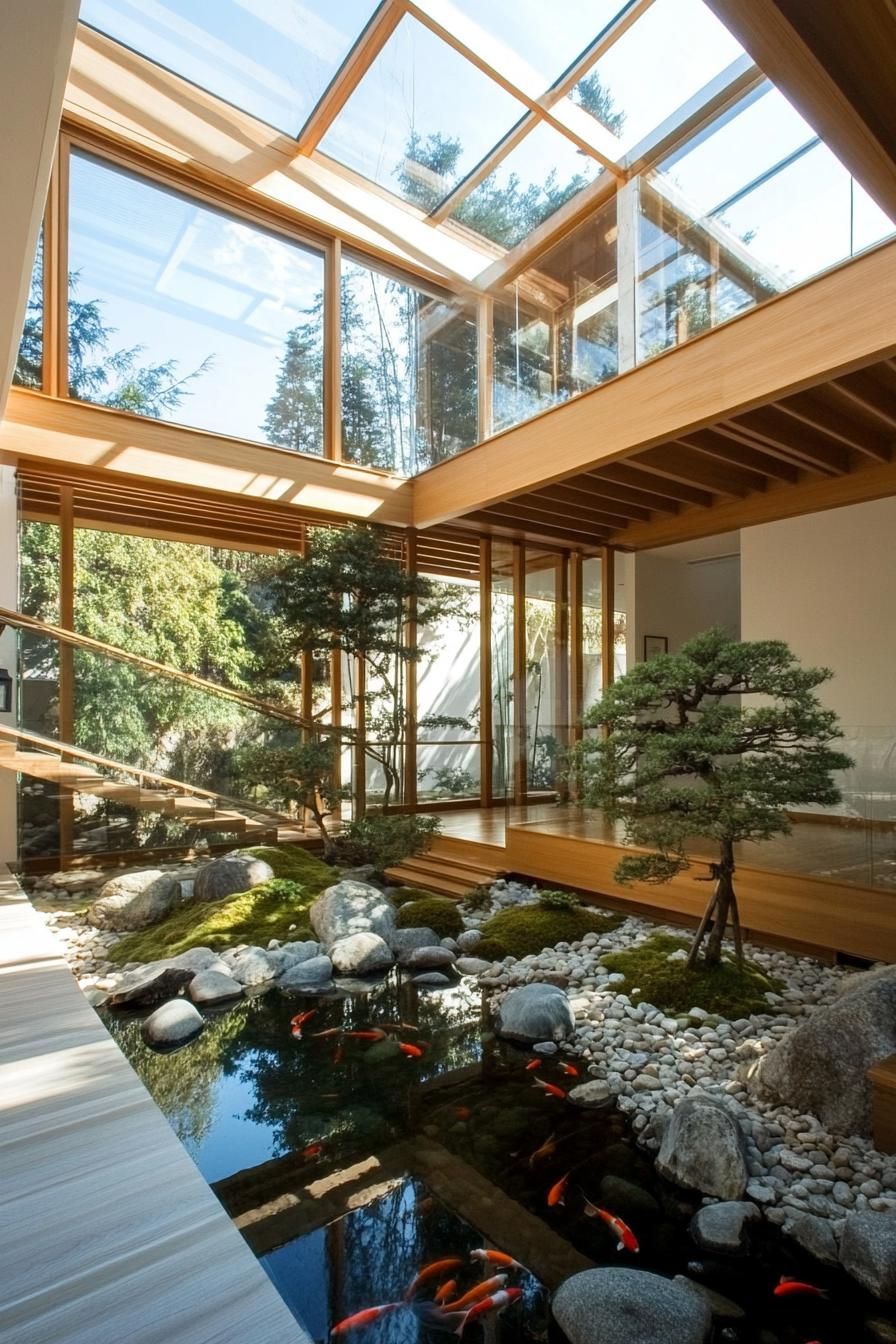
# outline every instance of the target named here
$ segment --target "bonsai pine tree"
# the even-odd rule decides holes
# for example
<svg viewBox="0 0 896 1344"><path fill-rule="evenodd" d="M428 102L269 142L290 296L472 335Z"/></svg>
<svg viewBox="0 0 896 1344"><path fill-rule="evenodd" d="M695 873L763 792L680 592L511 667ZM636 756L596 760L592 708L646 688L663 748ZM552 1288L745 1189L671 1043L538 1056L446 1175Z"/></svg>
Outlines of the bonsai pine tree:
<svg viewBox="0 0 896 1344"><path fill-rule="evenodd" d="M850 758L830 745L840 736L836 714L823 707L814 691L833 674L825 668L803 668L785 643L777 641L738 642L715 628L685 643L677 654L660 655L633 668L608 689L586 716L586 725L604 732L580 743L577 752L583 804L601 809L608 820L622 822L625 843L652 851L624 857L614 873L618 881L664 883L692 865L689 850L699 842L711 842L718 856L709 864L714 889L689 951L688 966L694 967L705 941L704 964L718 965L726 926L731 923L739 961L742 951L735 882L735 844L763 840L791 830L787 809L799 805L836 803L841 796L830 772L851 766Z"/></svg>

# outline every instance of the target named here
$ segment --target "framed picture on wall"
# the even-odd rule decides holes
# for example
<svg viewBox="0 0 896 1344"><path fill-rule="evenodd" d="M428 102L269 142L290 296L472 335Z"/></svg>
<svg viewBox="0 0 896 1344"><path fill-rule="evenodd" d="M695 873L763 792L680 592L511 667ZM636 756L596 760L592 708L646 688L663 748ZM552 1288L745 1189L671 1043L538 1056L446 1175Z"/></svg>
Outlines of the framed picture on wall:
<svg viewBox="0 0 896 1344"><path fill-rule="evenodd" d="M645 634L643 638L643 660L647 661L656 655L668 652L668 637Z"/></svg>

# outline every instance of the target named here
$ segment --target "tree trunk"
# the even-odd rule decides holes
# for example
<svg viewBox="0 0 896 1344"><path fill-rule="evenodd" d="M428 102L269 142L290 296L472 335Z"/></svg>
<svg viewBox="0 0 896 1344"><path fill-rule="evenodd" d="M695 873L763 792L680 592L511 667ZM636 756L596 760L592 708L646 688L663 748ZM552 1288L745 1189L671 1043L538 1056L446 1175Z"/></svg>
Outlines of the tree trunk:
<svg viewBox="0 0 896 1344"><path fill-rule="evenodd" d="M718 881L716 892L716 906L712 925L707 941L703 960L707 966L717 966L721 963L722 944L729 919L736 910L736 899L733 881L735 866L732 842L723 840L720 844L720 861L717 867Z"/></svg>

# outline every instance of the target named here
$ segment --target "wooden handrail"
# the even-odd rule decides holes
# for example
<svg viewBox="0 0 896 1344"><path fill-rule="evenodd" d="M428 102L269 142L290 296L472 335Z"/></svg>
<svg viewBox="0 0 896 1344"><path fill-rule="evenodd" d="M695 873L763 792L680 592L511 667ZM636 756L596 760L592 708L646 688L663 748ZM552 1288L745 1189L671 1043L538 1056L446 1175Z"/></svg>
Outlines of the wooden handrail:
<svg viewBox="0 0 896 1344"><path fill-rule="evenodd" d="M295 825L295 818L257 804L237 799L160 775L137 766L103 757L59 740L32 733L18 728L0 725L0 740L9 739L30 744L45 752L50 752L58 756L136 776L138 786L143 787L147 782L160 788L210 801L216 806L221 805L254 815L275 818L278 822ZM89 788L79 790L88 793Z"/></svg>
<svg viewBox="0 0 896 1344"><path fill-rule="evenodd" d="M235 702L253 710L315 733L339 733L340 729L331 725L323 725L316 721L328 711L325 709L309 720L291 711L244 692L208 680L195 675L78 633L66 628L42 621L22 613L0 607L0 633L7 626L37 634L136 666L148 672L165 675L182 683Z"/></svg>

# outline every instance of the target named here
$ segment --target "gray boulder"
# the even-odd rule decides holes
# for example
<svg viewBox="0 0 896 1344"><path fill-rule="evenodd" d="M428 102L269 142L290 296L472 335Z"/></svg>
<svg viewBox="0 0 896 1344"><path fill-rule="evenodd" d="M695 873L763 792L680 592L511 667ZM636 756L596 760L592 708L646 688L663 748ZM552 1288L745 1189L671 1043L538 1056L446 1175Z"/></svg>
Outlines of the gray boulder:
<svg viewBox="0 0 896 1344"><path fill-rule="evenodd" d="M414 975L413 980L414 984L422 987L435 988L443 988L455 983L452 979L440 971L427 971Z"/></svg>
<svg viewBox="0 0 896 1344"><path fill-rule="evenodd" d="M789 1237L805 1251L827 1266L834 1267L839 1263L839 1244L837 1232L839 1225L831 1220L795 1210L789 1210L782 1226L782 1232Z"/></svg>
<svg viewBox="0 0 896 1344"><path fill-rule="evenodd" d="M313 957L291 966L280 976L277 982L279 988L290 990L304 990L310 987L318 987L331 982L333 969L333 964L327 955Z"/></svg>
<svg viewBox="0 0 896 1344"><path fill-rule="evenodd" d="M453 966L456 960L455 954L447 948L440 946L430 946L415 948L409 955L406 965L412 970L439 969Z"/></svg>
<svg viewBox="0 0 896 1344"><path fill-rule="evenodd" d="M275 959L277 954L268 952L258 946L247 946L234 951L228 951L223 954L222 959L228 967L231 977L244 987L262 984L272 980L286 964Z"/></svg>
<svg viewBox="0 0 896 1344"><path fill-rule="evenodd" d="M691 1236L700 1248L715 1253L738 1255L747 1253L749 1243L750 1224L761 1220L761 1213L755 1204L744 1201L724 1201L719 1203L702 1207L695 1213L690 1225Z"/></svg>
<svg viewBox="0 0 896 1344"><path fill-rule="evenodd" d="M886 1301L896 1301L896 1213L862 1212L847 1216L840 1245L840 1261L845 1271L876 1297Z"/></svg>
<svg viewBox="0 0 896 1344"><path fill-rule="evenodd" d="M567 1101L585 1109L598 1109L608 1106L614 1099L615 1095L605 1082L598 1080L590 1080L577 1085L569 1090L567 1094Z"/></svg>
<svg viewBox="0 0 896 1344"><path fill-rule="evenodd" d="M264 861L241 851L236 851L213 859L196 872L193 888L193 899L205 902L217 901L234 894L244 892L273 878L273 869Z"/></svg>
<svg viewBox="0 0 896 1344"><path fill-rule="evenodd" d="M460 956L455 963L455 968L461 975L472 975L477 976L483 973L489 969L492 963L477 957L467 956Z"/></svg>
<svg viewBox="0 0 896 1344"><path fill-rule="evenodd" d="M473 952L478 944L482 939L482 934L480 930L476 929L470 929L462 932L457 936L456 941L462 952L467 953Z"/></svg>
<svg viewBox="0 0 896 1344"><path fill-rule="evenodd" d="M240 997L243 992L243 986L229 975L212 969L198 972L189 983L187 990L190 1000L195 1004L211 1005Z"/></svg>
<svg viewBox="0 0 896 1344"><path fill-rule="evenodd" d="M366 932L353 934L338 940L330 947L329 955L334 971L341 975L371 975L390 969L393 964L393 955L388 944L377 934Z"/></svg>
<svg viewBox="0 0 896 1344"><path fill-rule="evenodd" d="M665 1130L656 1160L657 1171L675 1184L724 1200L742 1200L748 1180L745 1144L739 1125L730 1110L720 1101L703 1093L693 1092L675 1106Z"/></svg>
<svg viewBox="0 0 896 1344"><path fill-rule="evenodd" d="M300 940L281 943L278 950L286 956L291 964L298 963L319 955L321 951L320 944L314 940Z"/></svg>
<svg viewBox="0 0 896 1344"><path fill-rule="evenodd" d="M737 1303L707 1286L681 1275L675 1275L673 1282L693 1293L707 1304L715 1321L728 1323L743 1320L746 1314L743 1308Z"/></svg>
<svg viewBox="0 0 896 1344"><path fill-rule="evenodd" d="M553 1316L571 1344L655 1344L665 1339L678 1344L705 1344L710 1335L712 1316L708 1303L689 1288L650 1272L621 1268L598 1268L575 1274L563 1282L554 1294L552 1305Z"/></svg>
<svg viewBox="0 0 896 1344"><path fill-rule="evenodd" d="M216 969L227 972L229 968L210 948L195 948L171 958L160 959L146 964L138 969L125 975L118 981L108 997L109 1006L142 1006L164 1001L179 993L201 971Z"/></svg>
<svg viewBox="0 0 896 1344"><path fill-rule="evenodd" d="M161 921L179 901L179 879L173 874L155 868L116 876L104 884L97 899L87 912L87 920L93 927L119 932L138 930Z"/></svg>
<svg viewBox="0 0 896 1344"><path fill-rule="evenodd" d="M871 1086L866 1075L869 1068L896 1051L896 965L877 970L849 976L835 1000L818 1008L758 1064L750 1078L758 1093L817 1117L828 1132L846 1135L871 1135Z"/></svg>
<svg viewBox="0 0 896 1344"><path fill-rule="evenodd" d="M414 951L420 948L439 946L439 935L431 929L424 927L408 927L410 928L394 929L389 936L388 940L399 966L405 966L409 964L409 960Z"/></svg>
<svg viewBox="0 0 896 1344"><path fill-rule="evenodd" d="M155 1048L168 1048L182 1044L199 1034L205 1025L201 1015L193 1005L182 998L177 998L164 1003L151 1014L142 1024L141 1033L145 1044Z"/></svg>
<svg viewBox="0 0 896 1344"><path fill-rule="evenodd" d="M564 1041L573 1035L576 1021L567 996L561 987L544 983L534 982L510 991L497 1008L495 1019L497 1033L504 1038L529 1044L536 1042Z"/></svg>
<svg viewBox="0 0 896 1344"><path fill-rule="evenodd" d="M388 942L395 927L395 910L382 891L368 884L350 880L340 882L326 889L310 908L309 916L312 928L323 945L329 947L338 940L355 933L366 932L375 933Z"/></svg>

